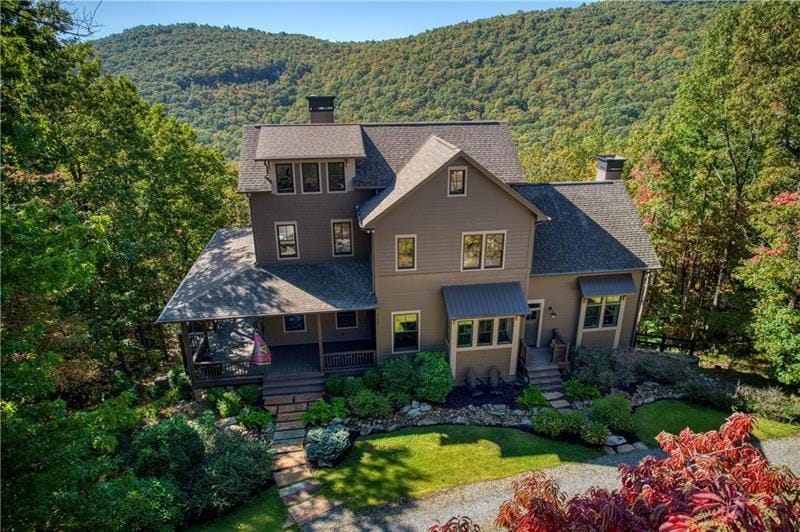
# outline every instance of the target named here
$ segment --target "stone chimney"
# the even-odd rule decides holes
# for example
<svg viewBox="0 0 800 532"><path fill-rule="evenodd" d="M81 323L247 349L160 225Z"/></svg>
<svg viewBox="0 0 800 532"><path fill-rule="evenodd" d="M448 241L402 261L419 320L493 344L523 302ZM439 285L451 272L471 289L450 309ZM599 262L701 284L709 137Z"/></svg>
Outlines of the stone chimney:
<svg viewBox="0 0 800 532"><path fill-rule="evenodd" d="M307 98L309 106L310 121L312 124L323 123L334 123L334 101L335 97L331 96L308 96Z"/></svg>
<svg viewBox="0 0 800 532"><path fill-rule="evenodd" d="M597 160L597 166L596 181L609 181L620 180L623 169L625 158L612 154L602 154L594 156Z"/></svg>

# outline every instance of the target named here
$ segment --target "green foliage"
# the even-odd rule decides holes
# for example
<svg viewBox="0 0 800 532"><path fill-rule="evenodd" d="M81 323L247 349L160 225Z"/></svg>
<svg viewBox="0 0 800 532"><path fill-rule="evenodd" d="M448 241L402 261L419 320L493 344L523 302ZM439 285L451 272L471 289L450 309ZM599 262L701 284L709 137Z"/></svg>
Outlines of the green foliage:
<svg viewBox="0 0 800 532"><path fill-rule="evenodd" d="M263 409L245 407L243 411L236 417L239 423L248 429L253 430L262 430L273 423L273 416L270 412Z"/></svg>
<svg viewBox="0 0 800 532"><path fill-rule="evenodd" d="M308 431L306 438L306 445L305 449L309 460L319 465L327 465L329 466L345 453L350 446L349 432L346 427L340 424L332 424L322 428L314 428Z"/></svg>
<svg viewBox="0 0 800 532"><path fill-rule="evenodd" d="M257 385L253 384L241 386L236 389L236 390L245 405L255 405L262 392L261 388Z"/></svg>
<svg viewBox="0 0 800 532"><path fill-rule="evenodd" d="M212 408L216 409L218 404L221 400L226 391L224 387L214 387L216 388L206 389L206 400Z"/></svg>
<svg viewBox="0 0 800 532"><path fill-rule="evenodd" d="M356 394L349 398L350 409L354 415L363 418L380 417L388 417L392 412L392 406L388 399L385 395L377 393L365 388L361 390Z"/></svg>
<svg viewBox="0 0 800 532"><path fill-rule="evenodd" d="M569 410L561 414L564 425L564 429L565 433L575 435L580 435L583 427L587 419L586 415L582 412L575 410Z"/></svg>
<svg viewBox="0 0 800 532"><path fill-rule="evenodd" d="M349 398L357 394L361 391L365 389L363 381L360 377L350 377L345 380L343 392L344 396Z"/></svg>
<svg viewBox="0 0 800 532"><path fill-rule="evenodd" d="M403 407L411 403L411 397L408 393L401 391L390 391L385 394L394 409L398 409Z"/></svg>
<svg viewBox="0 0 800 532"><path fill-rule="evenodd" d="M529 409L537 407L549 406L549 403L540 390L536 387L532 385L528 385L523 391L522 394L515 399L517 403Z"/></svg>
<svg viewBox="0 0 800 532"><path fill-rule="evenodd" d="M325 379L325 390L330 394L336 396L340 396L344 395L346 379L345 377L341 375L334 374L329 376Z"/></svg>
<svg viewBox="0 0 800 532"><path fill-rule="evenodd" d="M168 476L180 482L185 480L191 473L195 464L202 460L204 451L203 442L195 431L183 416L178 415L145 428L135 436L131 444L130 461L137 475L144 477L163 477Z"/></svg>
<svg viewBox="0 0 800 532"><path fill-rule="evenodd" d="M631 385L635 379L631 368L618 358L613 349L581 347L574 351L572 358L572 377L584 382L607 388Z"/></svg>
<svg viewBox="0 0 800 532"><path fill-rule="evenodd" d="M601 423L614 431L633 432L633 422L631 413L630 402L627 397L617 394L613 394L601 399L595 400L587 415L593 420Z"/></svg>
<svg viewBox="0 0 800 532"><path fill-rule="evenodd" d="M167 375L172 388L177 390L181 398L185 400L193 400L193 390L191 382L183 369L173 368L169 370Z"/></svg>
<svg viewBox="0 0 800 532"><path fill-rule="evenodd" d="M678 384L691 376L691 370L687 367L686 363L675 359L669 356L639 353L632 355L635 360L635 366L637 373L649 379L665 384L673 385Z"/></svg>
<svg viewBox="0 0 800 532"><path fill-rule="evenodd" d="M566 429L566 424L561 414L553 408L548 407L539 409L531 415L531 421L533 429L538 433L542 434L551 438L557 438L562 435Z"/></svg>
<svg viewBox="0 0 800 532"><path fill-rule="evenodd" d="M591 445L601 445L605 444L609 434L608 428L601 422L586 418L582 422L579 435L584 442Z"/></svg>
<svg viewBox="0 0 800 532"><path fill-rule="evenodd" d="M363 382L366 387L374 391L376 391L380 389L382 382L382 376L381 371L377 368L369 368L363 373L362 378Z"/></svg>
<svg viewBox="0 0 800 532"><path fill-rule="evenodd" d="M777 387L759 388L739 384L736 389L735 398L737 409L755 414L769 419L792 423L796 423L800 418L800 397L794 394L787 393Z"/></svg>
<svg viewBox="0 0 800 532"><path fill-rule="evenodd" d="M383 388L388 392L397 391L412 394L416 384L416 377L414 364L410 356L406 355L401 355L388 358L379 363L383 382Z"/></svg>
<svg viewBox="0 0 800 532"><path fill-rule="evenodd" d="M685 392L687 400L694 403L713 407L725 411L730 411L735 403L734 395L735 391L733 386L716 381L710 380L698 375L695 375L688 378L680 384L680 388Z"/></svg>
<svg viewBox="0 0 800 532"><path fill-rule="evenodd" d="M344 419L348 417L348 413L346 401L343 397L333 397L330 403L323 399L319 399L307 407L307 411L303 413L302 418L303 422L307 425L323 425L328 423L335 418Z"/></svg>
<svg viewBox="0 0 800 532"><path fill-rule="evenodd" d="M238 415L242 408L242 399L236 391L225 391L218 399L215 406L219 415L224 418Z"/></svg>
<svg viewBox="0 0 800 532"><path fill-rule="evenodd" d="M183 519L181 492L174 483L167 479L151 478L142 479L130 474L125 474L105 482L100 482L95 485L84 504L85 517L80 524L80 528L99 530L165 530L177 528Z"/></svg>
<svg viewBox="0 0 800 532"><path fill-rule="evenodd" d="M582 382L578 379L574 379L565 380L563 384L566 396L576 400L584 400L599 399L601 395L599 388L595 385Z"/></svg>
<svg viewBox="0 0 800 532"><path fill-rule="evenodd" d="M439 403L443 403L450 392L453 388L453 377L449 366L445 358L443 353L429 352L420 352L415 356L414 363L416 367L416 385L414 389L416 397L421 400Z"/></svg>

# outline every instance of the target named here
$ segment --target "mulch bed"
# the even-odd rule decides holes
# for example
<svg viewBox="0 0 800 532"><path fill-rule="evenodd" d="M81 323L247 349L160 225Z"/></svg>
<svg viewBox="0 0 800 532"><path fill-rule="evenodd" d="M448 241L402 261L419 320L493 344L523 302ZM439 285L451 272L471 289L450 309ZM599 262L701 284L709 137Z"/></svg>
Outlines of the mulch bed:
<svg viewBox="0 0 800 532"><path fill-rule="evenodd" d="M527 409L515 402L516 397L521 394L522 389L519 385L505 383L503 386L503 395L492 395L485 390L482 396L473 397L465 386L458 386L453 389L447 397L445 403L436 405L438 407L448 409L464 408L470 405L480 406L486 404L502 404L507 406L511 409Z"/></svg>

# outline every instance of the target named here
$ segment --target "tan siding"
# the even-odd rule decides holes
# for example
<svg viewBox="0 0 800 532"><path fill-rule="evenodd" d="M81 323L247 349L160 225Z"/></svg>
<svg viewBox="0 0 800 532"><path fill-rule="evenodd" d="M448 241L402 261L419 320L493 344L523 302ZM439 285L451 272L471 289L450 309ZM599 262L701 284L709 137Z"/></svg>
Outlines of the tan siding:
<svg viewBox="0 0 800 532"><path fill-rule="evenodd" d="M267 344L277 346L292 345L317 342L316 325L316 314L306 314L306 332L283 332L283 317L269 317L263 318L265 340ZM358 316L358 327L353 329L336 329L335 313L322 313L323 342L328 342L367 339L372 337L373 312L369 311L359 311Z"/></svg>
<svg viewBox="0 0 800 532"><path fill-rule="evenodd" d="M489 369L496 366L502 378L508 382L512 381L514 378L508 373L509 369L512 351L510 347L494 349L469 351L458 351L456 355L456 371L455 380L456 384L463 384L467 368L472 368L477 378L484 380L488 379Z"/></svg>

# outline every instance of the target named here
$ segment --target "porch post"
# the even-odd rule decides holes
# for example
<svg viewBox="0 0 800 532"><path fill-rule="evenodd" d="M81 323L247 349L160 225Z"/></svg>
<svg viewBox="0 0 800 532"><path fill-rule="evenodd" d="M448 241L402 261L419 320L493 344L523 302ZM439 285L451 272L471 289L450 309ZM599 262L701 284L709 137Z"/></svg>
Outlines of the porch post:
<svg viewBox="0 0 800 532"><path fill-rule="evenodd" d="M516 316L513 318L514 322L512 336L512 348L510 360L509 375L516 375L519 352L521 330L524 325L524 322L520 316ZM540 320L541 318L541 310L540 312Z"/></svg>
<svg viewBox="0 0 800 532"><path fill-rule="evenodd" d="M457 364L457 324L456 320L450 320L450 339L449 350L450 348L449 358L451 370L454 380L456 376Z"/></svg>
<svg viewBox="0 0 800 532"><path fill-rule="evenodd" d="M324 362L323 343L322 332L321 317L321 313L316 313L316 319L317 337L318 343L319 359L320 371L324 371Z"/></svg>

